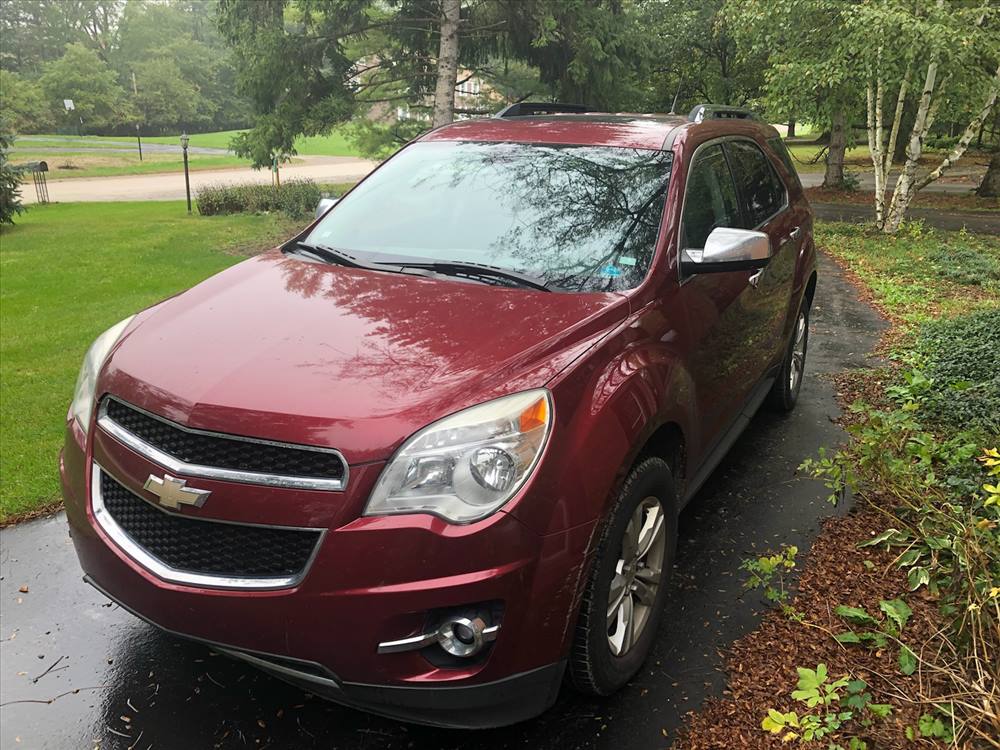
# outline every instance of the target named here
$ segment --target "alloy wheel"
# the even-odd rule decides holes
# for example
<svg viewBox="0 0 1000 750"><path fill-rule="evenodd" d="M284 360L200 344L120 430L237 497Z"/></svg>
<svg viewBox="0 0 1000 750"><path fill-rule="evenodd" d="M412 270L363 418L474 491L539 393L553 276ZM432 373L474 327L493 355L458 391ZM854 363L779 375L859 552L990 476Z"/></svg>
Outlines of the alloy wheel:
<svg viewBox="0 0 1000 750"><path fill-rule="evenodd" d="M650 618L660 585L666 547L665 521L663 509L658 499L651 496L639 503L626 528L619 557L610 586L607 614L607 638L612 653L619 658L627 654L642 634Z"/></svg>
<svg viewBox="0 0 1000 750"><path fill-rule="evenodd" d="M789 390L794 394L801 381L804 369L806 348L806 341L807 319L804 311L800 311L797 319L792 348L789 372Z"/></svg>

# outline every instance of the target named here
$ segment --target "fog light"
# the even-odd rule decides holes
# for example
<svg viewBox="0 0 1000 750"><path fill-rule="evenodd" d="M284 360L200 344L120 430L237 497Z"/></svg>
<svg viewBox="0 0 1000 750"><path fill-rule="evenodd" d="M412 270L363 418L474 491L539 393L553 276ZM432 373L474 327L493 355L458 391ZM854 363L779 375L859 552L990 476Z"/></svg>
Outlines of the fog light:
<svg viewBox="0 0 1000 750"><path fill-rule="evenodd" d="M438 642L442 649L453 656L460 657L472 657L481 650L485 644L484 634L487 626L481 617L470 618L460 617L449 620L442 624L438 631Z"/></svg>
<svg viewBox="0 0 1000 750"><path fill-rule="evenodd" d="M424 649L435 644L448 654L455 657L471 657L481 652L486 645L496 640L500 629L500 624L488 625L483 616L472 614L467 608L466 611L471 617L455 614L447 615L444 620L436 620L441 624L421 634L379 643L377 651L381 654L397 653Z"/></svg>

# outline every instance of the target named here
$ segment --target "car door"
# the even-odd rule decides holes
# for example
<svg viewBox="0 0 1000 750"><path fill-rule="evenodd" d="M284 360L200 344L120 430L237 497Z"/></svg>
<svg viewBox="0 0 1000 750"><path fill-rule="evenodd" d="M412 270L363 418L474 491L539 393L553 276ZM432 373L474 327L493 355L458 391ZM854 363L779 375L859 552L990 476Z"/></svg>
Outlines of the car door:
<svg viewBox="0 0 1000 750"><path fill-rule="evenodd" d="M747 366L757 357L748 353L747 342L752 324L743 311L743 298L749 288L748 273L743 271L694 274L681 278L677 310L683 310L690 339L688 367L693 383L703 437L698 451L703 457L738 416L753 384L747 377ZM679 240L680 250L702 249L711 230L721 227L740 228L744 221L728 161L721 142L703 144L696 150L687 174Z"/></svg>
<svg viewBox="0 0 1000 750"><path fill-rule="evenodd" d="M726 140L724 145L735 182L743 216L741 227L766 233L771 241L772 257L765 267L748 274L749 287L741 297L739 306L746 325L746 364L748 377L757 383L779 361L784 352L785 327L793 285L796 259L803 232L795 223L794 213L789 210L788 194L783 182L760 146L748 138Z"/></svg>

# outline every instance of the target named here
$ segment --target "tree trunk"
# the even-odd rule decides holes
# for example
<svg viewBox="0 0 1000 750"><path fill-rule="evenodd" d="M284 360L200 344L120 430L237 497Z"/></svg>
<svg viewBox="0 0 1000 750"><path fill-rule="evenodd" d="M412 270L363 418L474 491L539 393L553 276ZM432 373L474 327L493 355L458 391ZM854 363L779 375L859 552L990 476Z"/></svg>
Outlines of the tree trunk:
<svg viewBox="0 0 1000 750"><path fill-rule="evenodd" d="M787 129L787 138L791 138L795 137L796 121L794 118L790 118L788 122Z"/></svg>
<svg viewBox="0 0 1000 750"><path fill-rule="evenodd" d="M917 119L921 128L918 133L916 124L911 135L911 146L907 149L908 160L894 190L893 199L888 220L883 228L885 232L890 233L897 231L914 196L917 192L939 178L956 162L963 156L981 124L989 117L1000 95L1000 66L998 66L986 98L979 113L974 117L953 149L936 168L919 179L915 179L916 161L919 157L922 142L933 120L935 107L931 106L926 122L920 113L928 114L922 97L921 105ZM928 79L933 75L929 68ZM925 83L925 94L928 87Z"/></svg>
<svg viewBox="0 0 1000 750"><path fill-rule="evenodd" d="M1000 150L994 152L991 159L986 173L976 192L977 197L1000 197ZM980 133L982 132L982 128L980 128Z"/></svg>
<svg viewBox="0 0 1000 750"><path fill-rule="evenodd" d="M846 149L846 138L845 115L843 109L838 109L832 114L829 146L826 158L826 168L822 187L838 189L843 186L844 178L844 161Z"/></svg>
<svg viewBox="0 0 1000 750"><path fill-rule="evenodd" d="M906 148L906 160L893 190L892 198L886 219L882 228L885 233L896 233L905 216L906 211L916 191L915 177L923 146L923 140L931 124L929 118L936 81L938 65L938 59L936 53L928 65L915 119Z"/></svg>
<svg viewBox="0 0 1000 750"><path fill-rule="evenodd" d="M455 89L457 77L459 48L459 32L461 0L441 0L441 9L440 46L437 64L437 78L434 99L432 127L438 127L452 122L454 118Z"/></svg>

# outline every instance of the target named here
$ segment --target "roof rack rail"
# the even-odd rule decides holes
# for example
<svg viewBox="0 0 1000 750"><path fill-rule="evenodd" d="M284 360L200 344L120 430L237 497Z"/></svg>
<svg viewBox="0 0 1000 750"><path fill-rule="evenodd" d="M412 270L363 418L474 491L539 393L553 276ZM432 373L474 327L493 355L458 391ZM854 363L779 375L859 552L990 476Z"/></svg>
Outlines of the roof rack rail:
<svg viewBox="0 0 1000 750"><path fill-rule="evenodd" d="M503 118L535 115L540 114L581 113L593 111L590 107L580 104L533 102L516 102L503 109L494 115L495 118Z"/></svg>
<svg viewBox="0 0 1000 750"><path fill-rule="evenodd" d="M695 123L699 123L706 119L740 119L759 120L758 115L751 110L743 108L723 105L705 104L699 104L694 107L688 115L688 120Z"/></svg>

